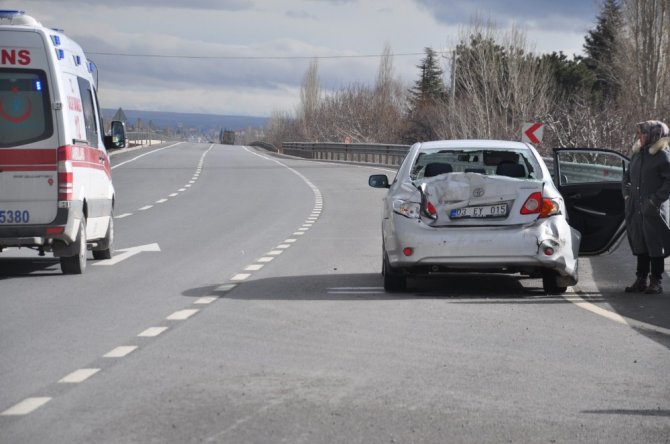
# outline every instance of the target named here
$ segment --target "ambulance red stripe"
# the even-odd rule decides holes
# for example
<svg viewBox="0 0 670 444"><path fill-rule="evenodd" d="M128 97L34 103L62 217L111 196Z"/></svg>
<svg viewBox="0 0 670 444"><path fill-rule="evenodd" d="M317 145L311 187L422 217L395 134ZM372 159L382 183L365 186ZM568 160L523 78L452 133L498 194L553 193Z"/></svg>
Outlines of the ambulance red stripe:
<svg viewBox="0 0 670 444"><path fill-rule="evenodd" d="M0 170L5 171L53 171L57 170L57 149L41 149L0 149ZM101 156L108 158L104 152L98 149L86 146L68 146L70 151L74 148L77 150L80 158L72 161L73 166L83 168L90 168L105 171L111 178L111 171L109 165L109 161L102 163L99 161Z"/></svg>

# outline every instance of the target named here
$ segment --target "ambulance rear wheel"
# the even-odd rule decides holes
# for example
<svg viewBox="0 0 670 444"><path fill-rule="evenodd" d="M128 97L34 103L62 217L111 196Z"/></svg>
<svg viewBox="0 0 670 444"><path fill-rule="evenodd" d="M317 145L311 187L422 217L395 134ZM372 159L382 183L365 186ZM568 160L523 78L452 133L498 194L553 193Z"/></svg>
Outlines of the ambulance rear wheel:
<svg viewBox="0 0 670 444"><path fill-rule="evenodd" d="M79 231L74 246L78 254L71 256L60 256L60 262L63 274L83 274L86 268L87 253L86 232L86 223L85 219L82 219L79 227Z"/></svg>

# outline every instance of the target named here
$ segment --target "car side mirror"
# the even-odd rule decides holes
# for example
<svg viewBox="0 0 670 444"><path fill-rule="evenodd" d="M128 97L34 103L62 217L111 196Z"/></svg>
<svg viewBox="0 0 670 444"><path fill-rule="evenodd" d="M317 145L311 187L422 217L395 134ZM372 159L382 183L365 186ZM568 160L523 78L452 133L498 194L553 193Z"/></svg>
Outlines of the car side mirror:
<svg viewBox="0 0 670 444"><path fill-rule="evenodd" d="M374 188L390 188L389 181L387 176L382 174L377 174L375 175L371 175L368 182L369 186L373 187Z"/></svg>

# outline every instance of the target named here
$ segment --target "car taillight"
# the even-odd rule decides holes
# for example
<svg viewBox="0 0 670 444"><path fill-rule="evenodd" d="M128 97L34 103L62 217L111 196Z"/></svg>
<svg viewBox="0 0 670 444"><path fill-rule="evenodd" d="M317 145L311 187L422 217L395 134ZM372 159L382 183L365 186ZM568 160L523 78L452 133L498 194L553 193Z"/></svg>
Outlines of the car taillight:
<svg viewBox="0 0 670 444"><path fill-rule="evenodd" d="M521 209L521 214L538 214L540 218L545 218L559 213L559 206L557 202L551 199L543 197L540 192L535 192L528 197Z"/></svg>
<svg viewBox="0 0 670 444"><path fill-rule="evenodd" d="M71 150L71 146L63 146L58 148L58 153L57 157L58 163L58 201L71 201L73 196L73 168Z"/></svg>
<svg viewBox="0 0 670 444"><path fill-rule="evenodd" d="M428 215L432 217L437 215L437 210L433 204L431 203L433 202L428 201L426 204L425 208Z"/></svg>

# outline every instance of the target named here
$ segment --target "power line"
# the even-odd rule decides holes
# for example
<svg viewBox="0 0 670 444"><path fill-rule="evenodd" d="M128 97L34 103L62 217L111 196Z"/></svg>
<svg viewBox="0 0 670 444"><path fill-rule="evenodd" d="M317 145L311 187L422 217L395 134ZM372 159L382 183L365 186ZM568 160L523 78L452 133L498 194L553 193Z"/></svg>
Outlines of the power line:
<svg viewBox="0 0 670 444"><path fill-rule="evenodd" d="M383 54L353 55L316 56L201 56L179 55L151 54L136 54L122 53L100 52L89 52L85 52L90 55L107 56L132 57L157 58L182 59L222 60L290 60L313 59L336 59L359 58L378 58L384 56ZM414 56L425 55L424 51L419 53L401 53L389 54L389 56ZM446 51L435 51L435 53L442 54L449 53Z"/></svg>

